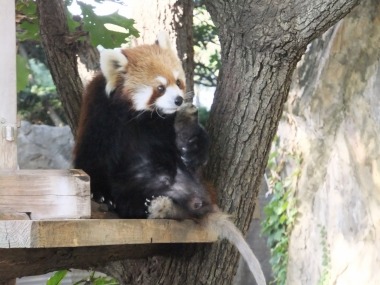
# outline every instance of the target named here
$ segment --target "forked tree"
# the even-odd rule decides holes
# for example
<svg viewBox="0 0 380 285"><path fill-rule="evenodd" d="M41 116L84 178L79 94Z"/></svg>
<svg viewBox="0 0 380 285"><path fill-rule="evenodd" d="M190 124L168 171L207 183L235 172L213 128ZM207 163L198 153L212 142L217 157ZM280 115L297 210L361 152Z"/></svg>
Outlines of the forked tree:
<svg viewBox="0 0 380 285"><path fill-rule="evenodd" d="M278 0L274 1L234 0L205 0L206 6L218 30L221 47L222 67L220 71L215 97L207 127L212 140L210 160L206 168L206 177L218 188L218 203L223 210L231 214L241 231L246 232L251 221L260 184L266 164L271 143L276 131L288 93L292 74L298 61L309 43L346 15L360 0ZM143 260L129 260L106 264L102 269L118 278L124 284L231 284L236 268L239 254L229 245L223 242L210 245L188 246L181 249L179 256L169 257L154 257ZM63 15L63 3L59 0L38 0L42 38L50 67L58 89L69 116L71 127L75 129L79 108L82 88L75 66L75 49L71 49L62 39L69 34ZM48 38L52 22L60 32L55 35L55 39ZM156 5L164 9L172 9L174 2L184 5L190 1L174 1L168 6Z"/></svg>

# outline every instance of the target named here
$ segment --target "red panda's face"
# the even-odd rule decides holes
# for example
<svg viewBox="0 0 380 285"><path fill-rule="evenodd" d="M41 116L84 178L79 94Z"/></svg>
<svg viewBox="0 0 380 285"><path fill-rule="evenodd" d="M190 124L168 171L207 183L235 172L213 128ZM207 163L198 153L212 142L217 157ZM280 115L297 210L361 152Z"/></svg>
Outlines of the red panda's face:
<svg viewBox="0 0 380 285"><path fill-rule="evenodd" d="M152 111L157 110L165 114L170 114L176 112L179 106L181 106L185 95L185 75L180 61L174 51L170 48L167 38L159 38L157 44L151 45L144 45L133 48L121 50L104 50L101 54L101 69L107 81L106 90L108 94L117 89L121 97L131 102L134 109L139 111L148 110Z"/></svg>

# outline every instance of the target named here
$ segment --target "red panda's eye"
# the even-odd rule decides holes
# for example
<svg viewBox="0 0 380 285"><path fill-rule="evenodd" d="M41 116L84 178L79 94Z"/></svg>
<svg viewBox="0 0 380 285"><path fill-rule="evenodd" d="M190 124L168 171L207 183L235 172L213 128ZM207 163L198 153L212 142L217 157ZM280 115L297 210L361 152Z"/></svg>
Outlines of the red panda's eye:
<svg viewBox="0 0 380 285"><path fill-rule="evenodd" d="M162 94L163 93L165 92L165 86L161 85L160 84L157 88L158 92Z"/></svg>
<svg viewBox="0 0 380 285"><path fill-rule="evenodd" d="M176 81L176 85L180 88L181 88L181 82L178 78Z"/></svg>

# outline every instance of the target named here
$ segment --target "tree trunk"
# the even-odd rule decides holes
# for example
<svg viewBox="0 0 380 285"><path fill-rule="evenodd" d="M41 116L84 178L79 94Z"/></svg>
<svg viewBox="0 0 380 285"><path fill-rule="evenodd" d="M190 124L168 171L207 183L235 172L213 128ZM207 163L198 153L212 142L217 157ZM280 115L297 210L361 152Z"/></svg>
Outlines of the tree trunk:
<svg viewBox="0 0 380 285"><path fill-rule="evenodd" d="M69 124L74 134L76 129L77 123L79 119L79 114L83 88L77 67L77 49L73 41L69 39L69 33L64 6L63 0L37 0L37 6L39 19L40 31L42 45L44 49L51 74L66 113Z"/></svg>
<svg viewBox="0 0 380 285"><path fill-rule="evenodd" d="M222 66L208 127L212 140L211 155L206 174L215 184L219 190L219 205L234 216L236 222L243 232L247 231L254 209L256 196L265 167L270 146L278 124L289 89L290 80L296 64L308 43L345 15L356 5L359 1L330 1L323 4L317 1L279 1L275 6L273 2L244 4L239 1L230 2L206 0L207 7L218 29L222 48ZM144 284L231 284L239 256L231 246L222 241L212 246L197 246L184 248L181 257L170 259L155 257L150 259L146 265L143 261L130 261L128 267L124 263L109 269L119 277L123 284L139 283Z"/></svg>
<svg viewBox="0 0 380 285"><path fill-rule="evenodd" d="M303 158L302 172L296 193L301 214L290 238L288 274L288 284L342 284L346 285L361 284L380 284L380 273L378 269L380 265L380 214L379 210L380 198L380 113L380 2L376 0L366 0L347 17L310 46L296 73L287 110L291 120L282 123L280 138L295 142L298 146Z"/></svg>
<svg viewBox="0 0 380 285"><path fill-rule="evenodd" d="M270 146L277 127L288 92L292 73L299 58L309 41L344 16L359 1L329 1L323 5L318 1L272 1L243 3L239 1L206 1L207 7L218 29L222 50L222 66L208 127L212 140L211 155L206 174L216 185L220 192L219 203L223 209L233 215L237 224L243 232L247 231L254 209L255 201L265 167ZM206 284L230 284L236 269L237 255L231 247L222 243L213 247L208 256L208 263L199 265L202 271L198 276L209 276ZM218 268L215 268L215 261L219 261ZM318 13L310 12L317 9Z"/></svg>

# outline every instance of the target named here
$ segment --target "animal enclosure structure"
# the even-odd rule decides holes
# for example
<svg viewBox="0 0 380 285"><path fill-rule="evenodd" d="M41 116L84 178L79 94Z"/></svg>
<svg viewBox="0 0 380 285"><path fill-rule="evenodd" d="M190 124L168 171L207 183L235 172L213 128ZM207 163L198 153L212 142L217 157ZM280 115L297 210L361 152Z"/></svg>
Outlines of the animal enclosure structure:
<svg viewBox="0 0 380 285"><path fill-rule="evenodd" d="M95 219L91 209L89 176L80 170L17 170L17 153L16 80L15 1L0 0L0 24L2 28L0 34L3 40L3 50L0 54L0 209L0 284L13 284L16 277L39 274L60 268L69 268L83 265L94 266L100 260L113 260L146 257L154 254L169 253L171 248L177 248L172 244L214 242L217 238L191 221L150 220Z"/></svg>

